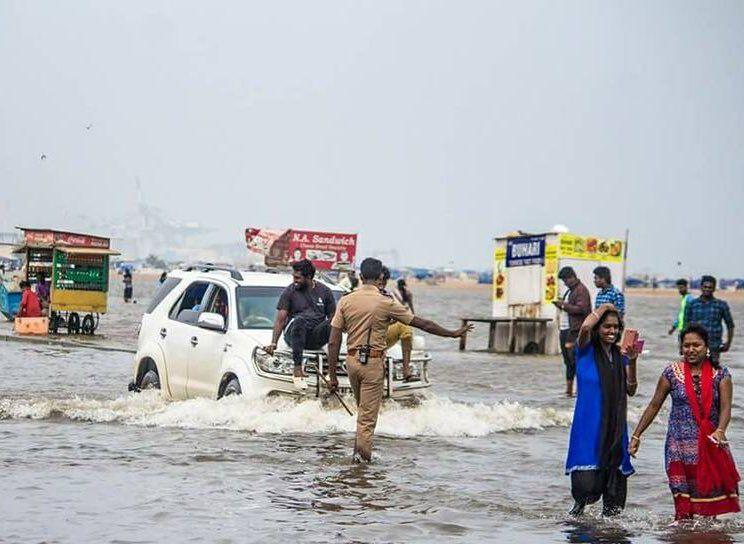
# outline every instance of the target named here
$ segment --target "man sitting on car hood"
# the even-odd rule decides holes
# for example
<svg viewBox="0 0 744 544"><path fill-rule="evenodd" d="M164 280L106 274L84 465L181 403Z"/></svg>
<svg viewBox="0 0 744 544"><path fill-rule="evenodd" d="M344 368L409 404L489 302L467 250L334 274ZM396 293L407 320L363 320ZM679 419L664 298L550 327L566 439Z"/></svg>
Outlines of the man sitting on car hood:
<svg viewBox="0 0 744 544"><path fill-rule="evenodd" d="M291 348L294 365L293 381L297 389L306 389L305 375L302 369L303 353L305 349L317 350L327 345L330 333L330 321L336 310L335 300L331 291L327 286L314 280L316 269L311 261L305 259L292 263L293 273L293 282L283 292L277 305L278 312L273 329L272 342L263 349L270 354L274 354L280 334L284 331L284 339Z"/></svg>

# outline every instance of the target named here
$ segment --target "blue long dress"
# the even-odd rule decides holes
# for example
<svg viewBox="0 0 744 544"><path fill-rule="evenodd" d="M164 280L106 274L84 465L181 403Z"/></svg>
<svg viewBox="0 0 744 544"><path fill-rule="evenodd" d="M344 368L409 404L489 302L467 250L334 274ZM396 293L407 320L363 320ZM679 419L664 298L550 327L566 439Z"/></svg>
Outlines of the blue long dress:
<svg viewBox="0 0 744 544"><path fill-rule="evenodd" d="M582 348L577 348L577 393L565 471L567 475L572 474L572 493L579 503L584 498L588 504L597 500L599 495L613 494L608 488L607 466L602 466L602 458L608 457L602 451L603 395L602 386L595 356L595 346L590 343ZM621 436L622 457L617 470L622 474L620 485L624 488L616 492L620 496L616 505L622 508L625 501L624 478L634 473L628 452L628 432L626 423ZM575 483L580 480L579 476L585 476L596 481L581 485ZM628 363L627 357L619 356L619 352L615 352L618 359L625 367ZM622 390L625 395L625 374L622 370ZM595 488L592 492L577 490L576 487ZM600 364L609 364L601 359ZM609 414L614 418L618 414ZM585 483L588 478L582 478Z"/></svg>

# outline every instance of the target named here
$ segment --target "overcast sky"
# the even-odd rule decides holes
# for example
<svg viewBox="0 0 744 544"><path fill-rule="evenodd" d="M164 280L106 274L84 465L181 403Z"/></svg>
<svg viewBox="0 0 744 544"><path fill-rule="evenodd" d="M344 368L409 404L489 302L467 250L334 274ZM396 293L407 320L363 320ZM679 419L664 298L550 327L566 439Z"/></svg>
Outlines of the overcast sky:
<svg viewBox="0 0 744 544"><path fill-rule="evenodd" d="M149 202L181 221L198 221L214 229L214 241L241 240L244 226L303 227L360 233L361 253L397 248L403 264L488 268L494 235L517 229L543 231L560 222L578 233L619 237L630 228L630 271L744 276L744 1L600 2L388 1L344 2L41 2L1 0L0 11L0 229L20 223L64 228L79 213L111 218L133 212L136 201L135 178L139 177Z"/></svg>

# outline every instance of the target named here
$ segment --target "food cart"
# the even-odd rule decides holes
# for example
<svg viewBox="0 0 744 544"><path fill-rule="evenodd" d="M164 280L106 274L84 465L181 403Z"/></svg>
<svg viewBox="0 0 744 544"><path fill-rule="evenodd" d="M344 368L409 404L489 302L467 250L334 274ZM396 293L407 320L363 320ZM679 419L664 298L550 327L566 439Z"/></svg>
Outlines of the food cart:
<svg viewBox="0 0 744 544"><path fill-rule="evenodd" d="M54 335L61 329L66 329L69 334L93 334L98 327L100 314L105 314L107 310L109 271L109 256L120 254L110 248L110 240L103 237L55 230L18 227L23 233L23 243L13 251L25 256L26 270L26 279L38 288L39 281L49 282L49 332Z"/></svg>

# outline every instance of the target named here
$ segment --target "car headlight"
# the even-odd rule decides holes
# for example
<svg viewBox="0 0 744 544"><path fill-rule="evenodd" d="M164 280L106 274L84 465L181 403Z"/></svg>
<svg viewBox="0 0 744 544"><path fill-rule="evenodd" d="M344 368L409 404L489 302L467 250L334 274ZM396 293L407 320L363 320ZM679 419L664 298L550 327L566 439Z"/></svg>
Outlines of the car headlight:
<svg viewBox="0 0 744 544"><path fill-rule="evenodd" d="M269 373L288 375L293 375L294 367L294 363L290 355L276 352L272 355L269 354L261 350L254 350L253 359L256 366L262 371Z"/></svg>

